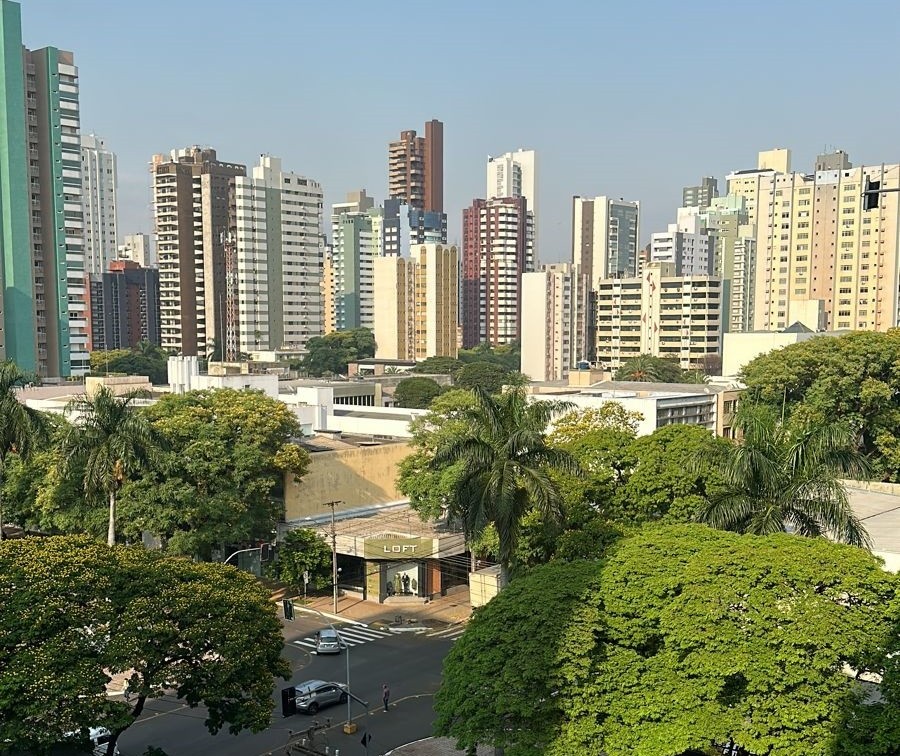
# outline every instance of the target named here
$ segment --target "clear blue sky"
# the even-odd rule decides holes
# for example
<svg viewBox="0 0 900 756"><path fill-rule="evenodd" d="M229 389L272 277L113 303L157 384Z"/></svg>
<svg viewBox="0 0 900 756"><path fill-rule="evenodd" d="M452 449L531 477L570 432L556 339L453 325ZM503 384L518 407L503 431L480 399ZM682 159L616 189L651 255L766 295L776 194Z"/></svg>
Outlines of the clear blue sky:
<svg viewBox="0 0 900 756"><path fill-rule="evenodd" d="M696 0L543 2L475 0L374 2L314 0L23 0L23 37L28 47L54 46L75 51L80 74L83 131L102 135L119 157L120 233L151 230L148 163L152 154L191 144L215 146L221 158L253 164L262 152L282 157L286 168L318 179L326 189L326 210L347 191L363 187L381 201L386 193L386 144L403 129L420 128L432 116L445 122L445 193L451 242L459 240L461 208L485 192L485 156L523 147L538 150L542 261L568 259L571 196L609 194L643 202L642 238L673 221L682 186L712 175L754 166L757 150L790 146L796 169L807 169L825 145L846 149L854 163L900 162L900 99L898 95L900 4L894 1L772 0L741 2Z"/></svg>

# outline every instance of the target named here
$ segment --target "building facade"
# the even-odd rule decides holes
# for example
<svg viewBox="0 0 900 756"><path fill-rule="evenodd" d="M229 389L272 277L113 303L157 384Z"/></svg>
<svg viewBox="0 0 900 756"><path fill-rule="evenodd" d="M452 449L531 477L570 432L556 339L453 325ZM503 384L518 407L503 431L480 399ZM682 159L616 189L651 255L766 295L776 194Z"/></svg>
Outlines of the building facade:
<svg viewBox="0 0 900 756"><path fill-rule="evenodd" d="M96 350L129 349L143 342L159 346L161 323L159 301L159 273L157 269L142 267L135 262L124 260L115 260L110 262L108 270L98 275L90 274L90 292L92 348Z"/></svg>
<svg viewBox="0 0 900 756"><path fill-rule="evenodd" d="M81 155L83 186L84 234L85 264L87 272L92 275L99 275L107 270L111 261L116 258L118 241L117 212L117 178L116 155L106 147L105 141L93 134L81 136Z"/></svg>
<svg viewBox="0 0 900 756"><path fill-rule="evenodd" d="M372 216L367 212L346 212L332 218L333 238L329 275L331 279L335 330L347 330L362 327L372 329L374 325L374 276L375 240L372 228Z"/></svg>
<svg viewBox="0 0 900 756"><path fill-rule="evenodd" d="M516 198L476 199L470 207L463 210L462 312L463 348L471 348L481 343L488 343L493 346L512 343L520 339L521 297L521 278L523 274L534 270L533 233L532 217L527 210L527 200L523 197Z"/></svg>
<svg viewBox="0 0 900 756"><path fill-rule="evenodd" d="M679 276L697 276L710 275L714 272L715 262L715 235L707 226L706 220L700 213L699 207L683 207L678 210L676 223L669 224L667 232L658 232L651 235L650 261L672 263L675 267L675 274Z"/></svg>
<svg viewBox="0 0 900 756"><path fill-rule="evenodd" d="M641 277L602 280L597 288L597 360L613 370L628 360L643 354L673 359L684 369L694 368L702 364L705 357L720 353L722 284L719 278L710 276L676 277L673 263L650 262Z"/></svg>
<svg viewBox="0 0 900 756"><path fill-rule="evenodd" d="M194 146L153 156L151 168L156 244L160 277L161 340L163 348L185 356L206 356L224 330L226 302L226 243L233 238L235 229L229 225L234 218L234 178L247 175L245 166L217 160L216 150Z"/></svg>
<svg viewBox="0 0 900 756"><path fill-rule="evenodd" d="M138 233L124 236L122 245L119 245L117 255L119 259L135 262L142 267L157 267L157 262L152 246L149 234Z"/></svg>
<svg viewBox="0 0 900 756"><path fill-rule="evenodd" d="M488 157L486 169L486 195L488 199L508 197L524 197L527 201L527 209L532 215L532 223L535 242L535 257L537 257L538 219L537 214L537 163L535 150L520 149L514 152L508 152L498 157Z"/></svg>
<svg viewBox="0 0 900 756"><path fill-rule="evenodd" d="M719 196L718 187L718 180L714 177L703 177L699 185L684 187L682 197L682 207L695 207L703 210L709 207L713 199Z"/></svg>
<svg viewBox="0 0 900 756"><path fill-rule="evenodd" d="M249 177L240 176L234 179L234 238L233 259L226 262L227 304L236 299L236 307L227 307L225 315L225 360L237 359L241 353L276 350L303 350L311 337L323 335L322 269L324 254L322 219L323 189L316 181L294 173L283 171L280 158L263 155Z"/></svg>
<svg viewBox="0 0 900 756"><path fill-rule="evenodd" d="M437 120L431 120L425 124L425 137L417 136L415 129L401 132L399 140L390 143L388 151L388 194L390 198L399 199L412 208L423 211L444 212L443 201L443 123Z"/></svg>
<svg viewBox="0 0 900 756"><path fill-rule="evenodd" d="M638 271L639 236L640 228L640 203L614 199L607 197L584 198L575 196L573 200L573 221L572 260L591 280L592 288L596 289L599 281L608 278L637 276Z"/></svg>
<svg viewBox="0 0 900 756"><path fill-rule="evenodd" d="M30 50L22 47L21 6L9 0L0 0L0 138L0 208L0 310L3 316L0 331L0 359L13 359L22 369L53 377L85 374L89 369L88 352L90 345L88 299L84 253L78 71L72 53L52 47Z"/></svg>
<svg viewBox="0 0 900 756"><path fill-rule="evenodd" d="M811 173L789 172L790 154L785 149L761 153L757 170L732 172L727 178L729 194L744 197L756 245L752 330L781 330L797 321L814 330L886 330L900 324L900 193L894 192L879 195L877 206L867 210L862 196L867 183L889 190L900 188L900 164L851 167L845 152L819 158L819 164L841 166Z"/></svg>
<svg viewBox="0 0 900 756"><path fill-rule="evenodd" d="M457 357L457 326L459 314L459 253L456 247L437 244L424 244L414 247L409 258L395 257L379 257L374 260L374 298L377 304L374 314L374 333L378 359L421 360L434 356Z"/></svg>
<svg viewBox="0 0 900 756"><path fill-rule="evenodd" d="M566 379L570 371L580 363L594 361L593 329L590 322L591 315L589 279L576 266L566 263L544 265L540 271L524 273L522 281L521 372L534 381L557 381Z"/></svg>

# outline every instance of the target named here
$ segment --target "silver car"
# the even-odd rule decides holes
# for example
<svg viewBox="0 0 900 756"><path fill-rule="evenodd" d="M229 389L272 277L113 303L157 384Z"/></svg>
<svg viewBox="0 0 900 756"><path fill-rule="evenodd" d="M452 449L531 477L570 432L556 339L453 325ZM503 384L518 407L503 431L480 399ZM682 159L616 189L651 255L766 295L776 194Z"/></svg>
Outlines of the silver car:
<svg viewBox="0 0 900 756"><path fill-rule="evenodd" d="M317 713L322 708L330 705L347 702L346 686L340 683L317 680L309 680L295 686L295 693L297 710L311 714Z"/></svg>
<svg viewBox="0 0 900 756"><path fill-rule="evenodd" d="M339 653L344 645L341 638L335 630L331 628L327 628L321 630L316 633L316 649L317 654Z"/></svg>

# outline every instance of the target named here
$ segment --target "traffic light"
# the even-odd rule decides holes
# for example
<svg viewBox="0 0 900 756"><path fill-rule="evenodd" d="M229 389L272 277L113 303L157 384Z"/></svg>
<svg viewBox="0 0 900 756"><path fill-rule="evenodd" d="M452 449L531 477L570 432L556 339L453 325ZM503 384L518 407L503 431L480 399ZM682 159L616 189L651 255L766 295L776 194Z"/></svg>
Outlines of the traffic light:
<svg viewBox="0 0 900 756"><path fill-rule="evenodd" d="M282 599L284 619L290 621L294 621L294 607L292 599Z"/></svg>
<svg viewBox="0 0 900 756"><path fill-rule="evenodd" d="M873 181L866 177L865 182L863 196L863 209L867 211L879 208L879 201L881 185L881 181Z"/></svg>

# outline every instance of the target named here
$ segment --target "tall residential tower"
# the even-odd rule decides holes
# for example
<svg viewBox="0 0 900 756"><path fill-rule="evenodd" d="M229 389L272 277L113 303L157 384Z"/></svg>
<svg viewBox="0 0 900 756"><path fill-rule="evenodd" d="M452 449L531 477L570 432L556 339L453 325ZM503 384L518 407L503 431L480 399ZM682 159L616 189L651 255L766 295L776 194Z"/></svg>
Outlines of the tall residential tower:
<svg viewBox="0 0 900 756"><path fill-rule="evenodd" d="M106 147L104 140L93 134L81 136L81 157L83 182L84 232L85 264L87 272L93 275L99 275L108 270L110 262L116 258L118 233L117 224L117 176L116 155Z"/></svg>

